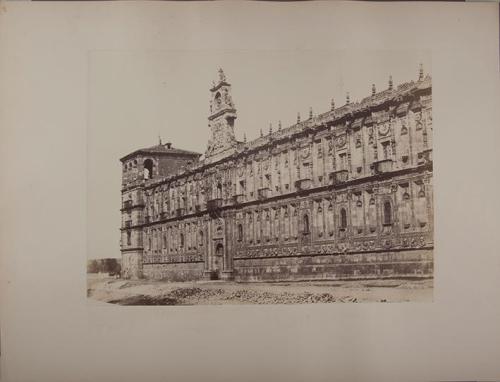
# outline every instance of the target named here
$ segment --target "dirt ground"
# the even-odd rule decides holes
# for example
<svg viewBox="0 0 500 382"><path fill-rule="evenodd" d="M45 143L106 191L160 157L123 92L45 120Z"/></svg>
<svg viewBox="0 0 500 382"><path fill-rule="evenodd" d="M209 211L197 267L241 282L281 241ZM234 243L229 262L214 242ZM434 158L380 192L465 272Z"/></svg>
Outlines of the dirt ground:
<svg viewBox="0 0 500 382"><path fill-rule="evenodd" d="M173 283L148 280L122 280L100 275L88 274L87 296L93 301L124 305L207 305L230 304L292 304L349 302L353 303L364 302L432 302L433 296L433 279L416 280L398 279L343 281L287 282L267 283L243 283L215 281L177 282Z"/></svg>

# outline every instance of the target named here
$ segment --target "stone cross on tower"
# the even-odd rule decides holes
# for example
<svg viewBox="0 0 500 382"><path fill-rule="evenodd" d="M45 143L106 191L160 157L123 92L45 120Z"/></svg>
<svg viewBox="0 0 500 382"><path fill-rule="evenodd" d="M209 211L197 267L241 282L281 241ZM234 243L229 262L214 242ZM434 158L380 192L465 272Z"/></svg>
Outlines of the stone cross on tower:
<svg viewBox="0 0 500 382"><path fill-rule="evenodd" d="M210 105L209 126L211 133L205 156L208 162L212 162L231 154L235 151L237 144L234 132L234 122L236 118L236 111L231 94L231 86L227 81L226 77L222 69L218 70L218 79L210 90L211 94Z"/></svg>

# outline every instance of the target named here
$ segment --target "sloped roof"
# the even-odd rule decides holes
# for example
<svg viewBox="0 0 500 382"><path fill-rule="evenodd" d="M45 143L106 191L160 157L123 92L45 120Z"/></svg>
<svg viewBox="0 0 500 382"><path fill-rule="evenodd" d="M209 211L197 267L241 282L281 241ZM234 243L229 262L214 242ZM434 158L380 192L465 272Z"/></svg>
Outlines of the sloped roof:
<svg viewBox="0 0 500 382"><path fill-rule="evenodd" d="M176 155L191 156L195 157L195 156L199 157L201 154L196 152L180 149L172 147L169 143L165 144L160 144L146 148L139 149L132 152L128 154L119 160L123 161L129 158L138 154L144 154L165 155Z"/></svg>

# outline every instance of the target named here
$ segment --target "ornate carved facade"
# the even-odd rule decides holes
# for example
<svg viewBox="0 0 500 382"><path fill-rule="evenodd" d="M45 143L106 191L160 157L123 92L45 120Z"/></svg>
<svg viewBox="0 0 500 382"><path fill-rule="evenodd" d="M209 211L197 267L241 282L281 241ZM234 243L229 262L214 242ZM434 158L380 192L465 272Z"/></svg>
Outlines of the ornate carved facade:
<svg viewBox="0 0 500 382"><path fill-rule="evenodd" d="M205 156L174 148L169 144L138 150L121 159L123 165L121 246L123 276L179 280L214 278L245 280L297 280L408 276L431 276L433 271L432 125L431 78L420 73L419 79L394 87L390 79L388 90L377 93L373 87L371 95L356 103L350 102L326 112L285 128L280 128L249 142L237 141L234 134L236 111L231 95L231 87L221 69L218 80L211 89L209 125L211 134Z"/></svg>

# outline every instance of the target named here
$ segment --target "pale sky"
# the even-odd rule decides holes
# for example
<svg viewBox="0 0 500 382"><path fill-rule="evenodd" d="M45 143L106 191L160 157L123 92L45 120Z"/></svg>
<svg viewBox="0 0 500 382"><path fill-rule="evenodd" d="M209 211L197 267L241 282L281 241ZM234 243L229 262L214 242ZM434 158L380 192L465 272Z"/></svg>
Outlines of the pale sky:
<svg viewBox="0 0 500 382"><path fill-rule="evenodd" d="M209 133L207 122L211 84L217 77L217 68L222 67L232 88L232 94L237 110L235 132L237 139L242 140L244 131L248 140L258 138L260 129L267 133L271 122L275 130L281 119L283 128L295 123L298 111L305 120L311 106L315 114L329 110L332 96L337 107L344 105L348 91L352 103L371 94L371 84L375 84L378 91L386 89L391 74L395 85L418 78L419 63L423 64L425 73L431 73L431 60L429 52L385 51L285 50L281 51L234 50L230 51L202 50L190 51L166 50L162 51L93 51L89 57L88 159L88 258L120 257L119 249L121 165L118 159L134 150L157 144L159 134L164 142L171 141L174 147L204 153Z"/></svg>

